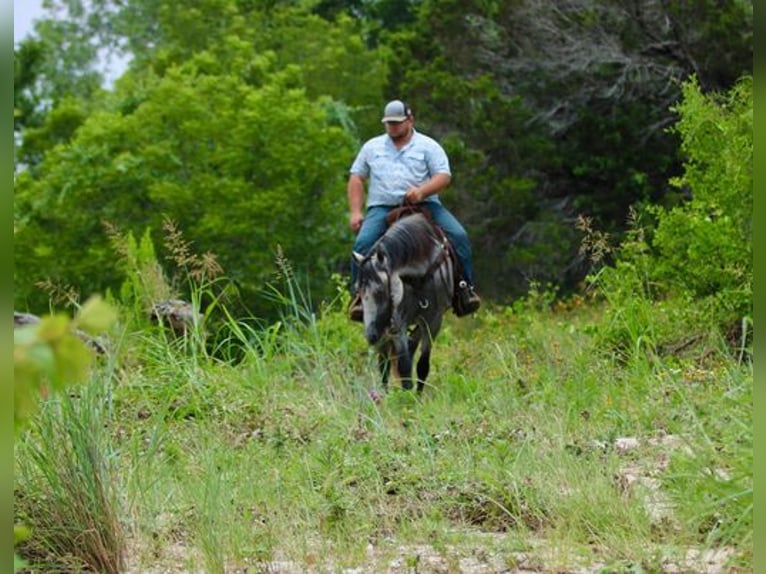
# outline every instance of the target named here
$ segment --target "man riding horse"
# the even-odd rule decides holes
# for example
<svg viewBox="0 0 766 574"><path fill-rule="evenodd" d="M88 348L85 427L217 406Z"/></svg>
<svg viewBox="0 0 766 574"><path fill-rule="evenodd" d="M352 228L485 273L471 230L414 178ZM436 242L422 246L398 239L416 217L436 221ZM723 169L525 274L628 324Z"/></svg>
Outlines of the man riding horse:
<svg viewBox="0 0 766 574"><path fill-rule="evenodd" d="M404 204L425 204L433 222L443 230L453 247L457 256L460 275L455 290L452 308L458 317L477 311L480 305L480 299L474 290L471 260L471 245L466 231L457 219L442 204L437 194L452 181L448 157L439 143L414 129L414 116L410 106L399 100L393 100L385 106L382 122L387 132L371 139L363 145L351 167L347 187L350 212L349 221L352 231L357 234L352 251L365 256L387 229L387 217L392 210ZM359 294L355 292L349 310L350 319L362 322L363 312ZM356 260L351 261L351 288L355 289L358 269ZM366 181L369 185L365 214L363 212Z"/></svg>

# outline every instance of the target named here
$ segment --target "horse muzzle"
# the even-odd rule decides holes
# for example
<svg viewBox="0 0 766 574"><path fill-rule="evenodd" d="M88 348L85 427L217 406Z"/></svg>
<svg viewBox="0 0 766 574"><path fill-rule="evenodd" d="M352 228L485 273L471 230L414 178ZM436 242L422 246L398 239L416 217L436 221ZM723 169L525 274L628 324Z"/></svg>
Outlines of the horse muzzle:
<svg viewBox="0 0 766 574"><path fill-rule="evenodd" d="M378 328L375 324L371 324L365 327L365 337L367 341L370 345L376 345L380 341L382 337L383 331Z"/></svg>

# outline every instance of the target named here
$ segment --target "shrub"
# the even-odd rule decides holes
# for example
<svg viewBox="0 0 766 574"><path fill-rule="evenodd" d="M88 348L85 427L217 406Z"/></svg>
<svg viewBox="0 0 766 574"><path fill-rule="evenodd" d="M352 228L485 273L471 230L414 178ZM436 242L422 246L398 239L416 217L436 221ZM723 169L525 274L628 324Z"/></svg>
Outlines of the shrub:
<svg viewBox="0 0 766 574"><path fill-rule="evenodd" d="M703 94L694 77L683 85L683 101L675 108L681 117L674 129L682 136L682 151L686 156L683 175L670 182L690 192L692 198L682 205L668 210L657 210L658 223L653 243L658 253L655 271L656 278L669 287L692 294L695 298L714 297L727 319L735 321L752 314L752 287L753 107L752 77L743 78L727 95Z"/></svg>
<svg viewBox="0 0 766 574"><path fill-rule="evenodd" d="M610 348L619 350L649 348L656 350L661 343L689 336L690 331L704 323L714 323L734 344L749 345L752 313L752 108L752 77L742 79L728 94L703 94L695 77L684 83L682 101L675 107L680 119L673 129L681 135L685 158L684 174L670 181L688 196L687 200L675 207L647 206L632 211L630 229L624 241L614 253L615 265L603 268L589 278L609 302L613 321L604 336ZM672 320L661 322L663 314L651 312L654 306L673 301L676 309L686 309L683 321L675 313L667 316ZM586 240L583 245L593 251L592 245L604 243L594 239L595 233L585 224Z"/></svg>

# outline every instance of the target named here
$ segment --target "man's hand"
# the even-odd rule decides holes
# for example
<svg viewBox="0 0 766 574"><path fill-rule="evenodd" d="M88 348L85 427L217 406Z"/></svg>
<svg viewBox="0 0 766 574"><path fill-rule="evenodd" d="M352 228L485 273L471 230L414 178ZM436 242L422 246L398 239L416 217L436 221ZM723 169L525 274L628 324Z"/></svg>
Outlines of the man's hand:
<svg viewBox="0 0 766 574"><path fill-rule="evenodd" d="M364 215L360 212L351 212L349 219L349 224L352 231L356 234L359 230L364 220Z"/></svg>
<svg viewBox="0 0 766 574"><path fill-rule="evenodd" d="M403 199L405 204L414 204L421 203L427 200L430 196L438 193L446 187L451 182L451 175L447 173L437 173L431 177L428 181L422 183L418 186L412 186L408 188Z"/></svg>
<svg viewBox="0 0 766 574"><path fill-rule="evenodd" d="M421 189L422 188L411 186L405 194L404 201L407 204L415 204L420 203L427 198Z"/></svg>

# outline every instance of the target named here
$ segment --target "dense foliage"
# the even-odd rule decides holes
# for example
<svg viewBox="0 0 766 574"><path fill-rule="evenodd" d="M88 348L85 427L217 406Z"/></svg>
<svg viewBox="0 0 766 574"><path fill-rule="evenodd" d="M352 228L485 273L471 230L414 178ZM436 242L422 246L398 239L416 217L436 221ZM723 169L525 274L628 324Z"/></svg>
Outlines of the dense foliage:
<svg viewBox="0 0 766 574"><path fill-rule="evenodd" d="M38 23L35 36L17 45L15 84L18 145L15 214L17 307L44 310L49 301L39 282L68 285L84 292L117 288L124 279L109 250L104 223L141 235L149 228L158 246L162 219L172 218L200 251L211 251L244 294L249 308L265 314L256 295L274 271L274 254L281 249L318 299L331 293L330 275L346 271L351 234L346 225L344 186L347 168L360 141L380 131L379 110L386 98L404 97L414 106L418 128L442 140L450 155L455 176L443 199L468 227L475 247L480 292L501 302L525 292L531 283L554 284L561 293L573 290L593 268L581 254L577 217L590 217L597 228L621 236L632 206L675 206L688 195L670 182L682 175L682 132L666 129L677 122L682 82L694 74L702 93L727 91L752 70L752 2L699 3L597 0L486 2L387 0L364 2L205 0L182 6L167 1L57 0L49 3L51 17ZM130 56L130 66L112 87L98 88L96 57L108 52Z"/></svg>
<svg viewBox="0 0 766 574"><path fill-rule="evenodd" d="M657 274L659 279L698 298L711 296L723 299L723 307L733 319L752 316L752 286L753 266L752 255L753 161L753 91L752 78L747 78L736 85L728 94L706 97L700 91L698 83L693 79L684 86L684 97L678 108L681 117L676 127L682 138L682 151L685 157L683 175L672 183L689 191L691 198L681 206L659 211L659 220L654 243L659 252Z"/></svg>
<svg viewBox="0 0 766 574"><path fill-rule="evenodd" d="M614 308L616 332L620 332L625 321L621 318L628 309L640 313L667 299L680 299L705 311L710 323L717 326L735 344L741 344L752 336L753 302L752 284L753 114L752 78L743 79L727 94L703 94L695 77L683 85L684 97L678 108L680 120L674 128L680 135L685 159L683 174L671 182L688 196L681 204L670 207L650 205L642 212L634 212L630 231L615 256L617 265L601 269L593 278L595 282L605 286ZM662 345L662 336L644 331L643 344L656 349ZM617 338L632 340L635 335L624 331Z"/></svg>
<svg viewBox="0 0 766 574"><path fill-rule="evenodd" d="M54 148L34 171L19 175L17 186L17 241L18 279L23 286L32 283L42 270L53 280L101 290L119 285L121 278L113 261L104 223L140 233L145 226L159 232L164 217L171 213L200 251L213 251L234 280L251 292L268 277L278 244L295 263L320 272L333 268L344 245L342 229L331 223L343 217L344 205L336 190L342 187L341 175L352 150L350 137L329 119L327 109L307 99L303 90L291 87L289 73L267 74L262 86L252 87L236 76L204 71L204 54L161 78L145 77L141 100L119 102L130 109L120 112L103 111L89 116L67 144ZM335 149L336 155L328 158L314 153L315 146ZM324 245L324 255L308 249L305 245ZM263 58L262 67L269 67L268 58ZM287 142L281 134L291 134Z"/></svg>

